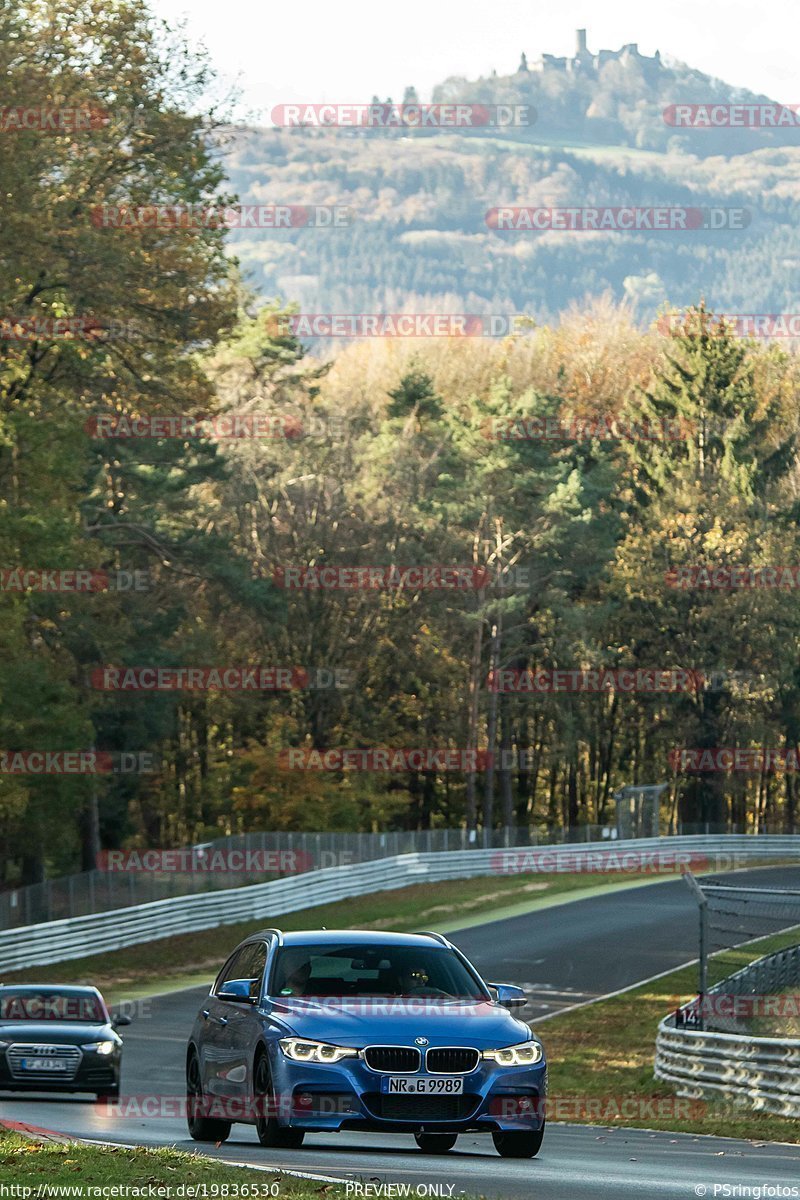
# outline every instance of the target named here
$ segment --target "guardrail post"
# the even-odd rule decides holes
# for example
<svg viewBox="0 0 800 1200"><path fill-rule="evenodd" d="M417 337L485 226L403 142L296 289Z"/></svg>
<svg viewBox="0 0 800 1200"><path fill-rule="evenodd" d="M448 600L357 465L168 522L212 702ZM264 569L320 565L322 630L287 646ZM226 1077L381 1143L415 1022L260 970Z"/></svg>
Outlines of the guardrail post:
<svg viewBox="0 0 800 1200"><path fill-rule="evenodd" d="M696 879L690 871L686 871L683 877L698 901L699 911L699 969L698 990L700 1002L699 1009L699 1029L703 1031L704 1025L703 1010L704 998L707 988L708 919L708 901Z"/></svg>

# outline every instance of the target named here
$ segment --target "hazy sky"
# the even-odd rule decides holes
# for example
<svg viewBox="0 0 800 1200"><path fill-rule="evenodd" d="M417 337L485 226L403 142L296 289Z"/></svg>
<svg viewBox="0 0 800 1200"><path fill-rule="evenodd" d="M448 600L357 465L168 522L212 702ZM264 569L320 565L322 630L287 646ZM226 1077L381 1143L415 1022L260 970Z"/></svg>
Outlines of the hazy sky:
<svg viewBox="0 0 800 1200"><path fill-rule="evenodd" d="M641 53L652 54L657 48L707 73L789 104L800 103L800 82L797 78L797 49L800 20L800 0L773 0L765 9L749 0L667 0L654 6L643 0L607 0L602 5L584 0L560 0L559 4L514 0L402 0L394 5L386 0L299 0L277 4L272 0L151 0L152 11L172 22L186 16L192 39L205 43L224 83L240 80L244 106L266 117L269 106L286 101L368 101L374 93L399 101L405 86L413 83L424 101L433 85L452 73L475 77L496 68L501 75L516 69L522 49L533 59L543 51L561 55L573 52L576 27L587 27L590 51L637 41Z"/></svg>

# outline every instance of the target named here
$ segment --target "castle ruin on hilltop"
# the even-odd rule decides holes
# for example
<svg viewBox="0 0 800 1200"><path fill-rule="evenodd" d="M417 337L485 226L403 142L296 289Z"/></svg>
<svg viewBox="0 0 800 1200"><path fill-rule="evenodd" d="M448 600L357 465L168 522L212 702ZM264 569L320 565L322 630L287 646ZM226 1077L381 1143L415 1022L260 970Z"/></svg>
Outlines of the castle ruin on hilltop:
<svg viewBox="0 0 800 1200"><path fill-rule="evenodd" d="M570 58L544 54L530 65L524 52L517 73L532 71L559 71L563 72L593 74L608 62L619 61L625 63L633 61L645 68L656 69L662 66L660 52L656 50L655 55L651 57L640 54L637 43L630 43L623 46L618 50L601 50L594 54L587 49L587 34L585 29L577 29L576 34L576 54Z"/></svg>

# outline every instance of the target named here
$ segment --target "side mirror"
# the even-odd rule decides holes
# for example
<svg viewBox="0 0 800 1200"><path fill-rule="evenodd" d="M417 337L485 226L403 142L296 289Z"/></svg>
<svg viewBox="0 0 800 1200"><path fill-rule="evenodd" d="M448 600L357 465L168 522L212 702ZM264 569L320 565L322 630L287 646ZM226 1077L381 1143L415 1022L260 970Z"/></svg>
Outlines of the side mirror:
<svg viewBox="0 0 800 1200"><path fill-rule="evenodd" d="M216 999L236 1003L244 1003L257 1004L257 996L252 994L252 989L258 984L258 980L239 979L241 980L229 980L223 983L221 990L216 993Z"/></svg>
<svg viewBox="0 0 800 1200"><path fill-rule="evenodd" d="M528 1001L523 989L515 985L499 983L489 983L488 986L497 1004L509 1010L525 1007Z"/></svg>
<svg viewBox="0 0 800 1200"><path fill-rule="evenodd" d="M129 1015L123 1014L112 1014L111 1024L114 1029L130 1025L133 1019Z"/></svg>

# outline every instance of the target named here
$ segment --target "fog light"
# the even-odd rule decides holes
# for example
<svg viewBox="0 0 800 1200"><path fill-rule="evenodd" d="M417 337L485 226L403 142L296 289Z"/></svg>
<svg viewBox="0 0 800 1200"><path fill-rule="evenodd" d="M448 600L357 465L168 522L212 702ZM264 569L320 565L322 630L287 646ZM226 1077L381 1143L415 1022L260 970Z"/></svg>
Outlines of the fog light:
<svg viewBox="0 0 800 1200"><path fill-rule="evenodd" d="M504 1119L512 1119L522 1117L529 1117L538 1115L539 1107L538 1097L531 1095L499 1095L491 1098L489 1111L490 1115Z"/></svg>
<svg viewBox="0 0 800 1200"><path fill-rule="evenodd" d="M355 1111L351 1095L339 1093L297 1093L293 1099L293 1108L298 1113L308 1115L325 1116L347 1114L351 1114Z"/></svg>

